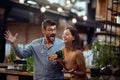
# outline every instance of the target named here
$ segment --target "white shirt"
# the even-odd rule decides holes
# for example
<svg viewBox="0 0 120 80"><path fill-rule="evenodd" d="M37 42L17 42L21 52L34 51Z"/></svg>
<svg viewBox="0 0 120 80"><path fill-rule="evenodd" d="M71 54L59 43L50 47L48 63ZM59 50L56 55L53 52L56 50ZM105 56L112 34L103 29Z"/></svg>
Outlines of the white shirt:
<svg viewBox="0 0 120 80"><path fill-rule="evenodd" d="M85 62L87 67L88 67L92 66L93 56L92 50L87 50L83 51L83 54L85 58Z"/></svg>

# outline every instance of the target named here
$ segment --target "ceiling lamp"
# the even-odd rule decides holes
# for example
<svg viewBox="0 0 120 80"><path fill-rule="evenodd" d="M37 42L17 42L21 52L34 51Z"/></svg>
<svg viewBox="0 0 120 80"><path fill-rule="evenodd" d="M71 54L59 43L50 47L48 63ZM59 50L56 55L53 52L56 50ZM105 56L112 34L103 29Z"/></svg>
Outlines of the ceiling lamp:
<svg viewBox="0 0 120 80"><path fill-rule="evenodd" d="M72 4L73 3L77 0L71 0Z"/></svg>
<svg viewBox="0 0 120 80"><path fill-rule="evenodd" d="M73 18L72 21L72 23L77 23L77 19L75 18Z"/></svg>
<svg viewBox="0 0 120 80"><path fill-rule="evenodd" d="M41 7L40 9L43 14L46 10L46 8L45 7Z"/></svg>
<svg viewBox="0 0 120 80"><path fill-rule="evenodd" d="M71 4L70 0L67 0L66 2L67 4Z"/></svg>
<svg viewBox="0 0 120 80"><path fill-rule="evenodd" d="M100 28L96 28L96 32L100 32L102 30Z"/></svg>
<svg viewBox="0 0 120 80"><path fill-rule="evenodd" d="M19 0L19 3L24 4L24 1L26 0Z"/></svg>
<svg viewBox="0 0 120 80"><path fill-rule="evenodd" d="M60 7L58 7L57 10L59 12L63 12L63 9Z"/></svg>
<svg viewBox="0 0 120 80"><path fill-rule="evenodd" d="M51 4L56 3L60 2L58 1L60 0L48 0Z"/></svg>
<svg viewBox="0 0 120 80"><path fill-rule="evenodd" d="M46 9L49 9L51 7L48 5L44 7L48 8Z"/></svg>
<svg viewBox="0 0 120 80"><path fill-rule="evenodd" d="M87 16L83 16L83 20L86 21L87 21Z"/></svg>
<svg viewBox="0 0 120 80"><path fill-rule="evenodd" d="M30 4L34 5L38 3L37 2L30 0L28 0L27 3Z"/></svg>

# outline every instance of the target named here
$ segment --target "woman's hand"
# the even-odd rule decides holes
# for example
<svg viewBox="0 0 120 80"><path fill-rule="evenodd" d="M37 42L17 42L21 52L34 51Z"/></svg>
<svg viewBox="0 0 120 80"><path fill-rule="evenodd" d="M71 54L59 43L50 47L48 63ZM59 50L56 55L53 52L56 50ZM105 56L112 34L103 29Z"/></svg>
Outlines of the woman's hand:
<svg viewBox="0 0 120 80"><path fill-rule="evenodd" d="M65 73L69 73L67 69L63 68L62 72Z"/></svg>
<svg viewBox="0 0 120 80"><path fill-rule="evenodd" d="M65 73L69 73L72 74L76 73L76 67L73 68L69 70L64 68L63 69L62 71Z"/></svg>
<svg viewBox="0 0 120 80"><path fill-rule="evenodd" d="M68 71L69 73L73 74L75 70L73 69L72 69Z"/></svg>

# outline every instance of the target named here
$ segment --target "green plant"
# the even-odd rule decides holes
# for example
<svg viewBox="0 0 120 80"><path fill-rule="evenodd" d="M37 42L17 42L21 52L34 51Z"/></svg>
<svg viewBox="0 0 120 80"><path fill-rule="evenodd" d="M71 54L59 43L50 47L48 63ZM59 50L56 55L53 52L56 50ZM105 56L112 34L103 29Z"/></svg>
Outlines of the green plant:
<svg viewBox="0 0 120 80"><path fill-rule="evenodd" d="M10 63L14 63L15 59L16 61L16 56L13 49L10 50L10 55L9 53L8 58Z"/></svg>
<svg viewBox="0 0 120 80"><path fill-rule="evenodd" d="M32 56L28 58L27 59L27 71L29 72L33 72L33 56Z"/></svg>
<svg viewBox="0 0 120 80"><path fill-rule="evenodd" d="M120 42L118 48L117 46L118 51L116 57L117 62L118 64L119 69L120 67L120 47L119 49L120 45ZM116 38L116 40L120 41L120 35L117 35Z"/></svg>
<svg viewBox="0 0 120 80"><path fill-rule="evenodd" d="M106 66L111 64L112 59L114 59L115 58L113 48L111 45L107 44L103 43L105 42L98 41L94 41L92 45L93 55L94 53L93 60L93 64L95 67L99 67L99 68L103 67L107 67Z"/></svg>

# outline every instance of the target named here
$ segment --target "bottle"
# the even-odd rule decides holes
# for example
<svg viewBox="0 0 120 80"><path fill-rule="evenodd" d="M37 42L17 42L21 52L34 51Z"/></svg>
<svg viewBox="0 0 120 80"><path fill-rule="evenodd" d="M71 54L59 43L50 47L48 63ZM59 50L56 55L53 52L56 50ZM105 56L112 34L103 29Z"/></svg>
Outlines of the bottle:
<svg viewBox="0 0 120 80"><path fill-rule="evenodd" d="M63 57L62 50L57 51L55 54L57 54L57 58L59 58Z"/></svg>

